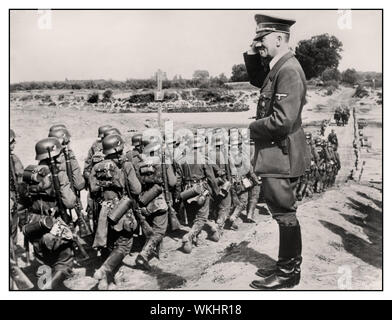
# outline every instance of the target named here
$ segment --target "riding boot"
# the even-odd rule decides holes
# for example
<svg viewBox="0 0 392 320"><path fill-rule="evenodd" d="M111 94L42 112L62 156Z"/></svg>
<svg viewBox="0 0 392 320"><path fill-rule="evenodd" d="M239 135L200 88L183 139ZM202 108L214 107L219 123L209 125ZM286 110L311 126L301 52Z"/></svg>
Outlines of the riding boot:
<svg viewBox="0 0 392 320"><path fill-rule="evenodd" d="M285 288L290 288L298 284L300 280L300 267L302 260L301 254L302 250L301 230L299 225L295 226L280 226L280 237L279 258L275 268L271 269L259 269L256 274L263 279L254 281L249 285L253 288L271 290Z"/></svg>

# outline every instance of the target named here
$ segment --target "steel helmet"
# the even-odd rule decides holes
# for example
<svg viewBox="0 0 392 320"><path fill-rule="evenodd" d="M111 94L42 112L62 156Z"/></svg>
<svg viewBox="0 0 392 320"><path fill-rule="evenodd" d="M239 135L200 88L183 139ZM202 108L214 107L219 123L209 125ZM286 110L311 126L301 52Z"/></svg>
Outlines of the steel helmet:
<svg viewBox="0 0 392 320"><path fill-rule="evenodd" d="M121 136L121 135L120 131L116 128L110 128L106 130L105 130L103 134L103 136L104 138L110 135L117 135Z"/></svg>
<svg viewBox="0 0 392 320"><path fill-rule="evenodd" d="M98 136L99 138L103 138L104 136L105 131L112 128L112 126L110 125L102 125L104 126L100 126L98 129Z"/></svg>
<svg viewBox="0 0 392 320"><path fill-rule="evenodd" d="M132 146L137 147L141 145L142 143L142 134L140 133L133 135L131 139L132 142Z"/></svg>
<svg viewBox="0 0 392 320"><path fill-rule="evenodd" d="M102 142L103 150L103 154L107 155L117 153L123 151L124 146L124 142L121 136L116 134L112 134L105 137Z"/></svg>
<svg viewBox="0 0 392 320"><path fill-rule="evenodd" d="M49 130L50 131L52 131L57 130L61 128L66 129L66 126L63 124L58 124L51 126Z"/></svg>
<svg viewBox="0 0 392 320"><path fill-rule="evenodd" d="M68 144L70 142L70 138L71 136L68 130L64 128L60 128L55 130L50 131L48 137L54 137L58 139L62 145Z"/></svg>
<svg viewBox="0 0 392 320"><path fill-rule="evenodd" d="M49 158L48 150L51 154L51 157L55 157L59 155L61 153L62 147L60 142L58 138L53 137L49 137L43 139L36 143L35 147L36 155L35 159L37 160L41 160Z"/></svg>

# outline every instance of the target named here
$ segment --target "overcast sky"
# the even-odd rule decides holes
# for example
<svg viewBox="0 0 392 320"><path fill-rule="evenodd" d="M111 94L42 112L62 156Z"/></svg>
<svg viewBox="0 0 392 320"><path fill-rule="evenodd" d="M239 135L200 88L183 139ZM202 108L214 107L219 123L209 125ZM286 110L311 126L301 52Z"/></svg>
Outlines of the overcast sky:
<svg viewBox="0 0 392 320"><path fill-rule="evenodd" d="M382 20L381 11L352 11L351 28L347 28L349 24L340 25L337 20L342 16L336 11L308 10L286 11L281 10L183 11L179 10L153 11L51 11L51 20L47 14L34 11L11 11L10 22L10 36L11 82L75 79L107 79L124 80L128 78L149 78L159 68L166 72L169 78L179 73L184 78L191 78L195 69L207 69L213 77L223 72L230 77L233 64L243 63L242 53L247 50L255 33L254 14L263 12L282 17L294 18L298 21L292 28L290 45L294 48L299 41L324 33L335 35L343 44L343 51L339 69L344 70L350 67L362 71L382 71ZM341 18L343 22L349 21Z"/></svg>

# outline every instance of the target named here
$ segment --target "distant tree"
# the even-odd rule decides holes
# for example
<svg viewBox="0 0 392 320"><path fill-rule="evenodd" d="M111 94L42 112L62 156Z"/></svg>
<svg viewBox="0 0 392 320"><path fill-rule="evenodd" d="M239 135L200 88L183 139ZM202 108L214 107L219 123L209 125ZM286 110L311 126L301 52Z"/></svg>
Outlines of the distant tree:
<svg viewBox="0 0 392 320"><path fill-rule="evenodd" d="M99 100L99 94L96 92L91 93L88 97L87 102L90 103L97 103Z"/></svg>
<svg viewBox="0 0 392 320"><path fill-rule="evenodd" d="M218 77L219 80L223 83L229 82L228 81L228 79L224 73L221 73Z"/></svg>
<svg viewBox="0 0 392 320"><path fill-rule="evenodd" d="M342 81L344 82L352 85L357 83L359 80L359 75L356 70L352 68L351 70L350 68L342 72Z"/></svg>
<svg viewBox="0 0 392 320"><path fill-rule="evenodd" d="M321 75L321 79L325 82L328 81L332 81L332 80L336 81L340 81L341 79L341 75L339 71L335 68L328 68L324 70Z"/></svg>
<svg viewBox="0 0 392 320"><path fill-rule="evenodd" d="M246 69L245 64L236 64L238 65L233 65L232 70L231 82L244 82L249 81L248 75Z"/></svg>
<svg viewBox="0 0 392 320"><path fill-rule="evenodd" d="M193 79L196 80L208 80L209 76L209 72L206 70L197 70L195 71L194 71L193 75Z"/></svg>
<svg viewBox="0 0 392 320"><path fill-rule="evenodd" d="M108 89L109 90L104 91L103 96L103 100L106 101L110 100L113 94L112 90Z"/></svg>
<svg viewBox="0 0 392 320"><path fill-rule="evenodd" d="M303 69L307 78L308 79L319 76L328 68L337 68L341 57L342 48L343 44L335 36L326 34L314 36L308 40L301 40L295 50L295 54Z"/></svg>

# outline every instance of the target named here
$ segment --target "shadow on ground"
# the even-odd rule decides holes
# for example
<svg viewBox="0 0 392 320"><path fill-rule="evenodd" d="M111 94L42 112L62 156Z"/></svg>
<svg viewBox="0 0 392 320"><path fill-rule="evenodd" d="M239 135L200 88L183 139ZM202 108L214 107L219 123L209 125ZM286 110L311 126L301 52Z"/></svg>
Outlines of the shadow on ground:
<svg viewBox="0 0 392 320"><path fill-rule="evenodd" d="M374 199L363 193L357 193L362 197L372 201L381 209L375 209L352 198L348 197L349 201L348 206L361 214L361 216L342 214L341 215L345 220L357 226L361 227L363 231L370 241L366 241L349 232L343 228L335 224L323 220L319 220L325 227L341 237L345 250L350 253L359 258L363 261L377 268L382 269L382 235L383 219L380 201Z"/></svg>
<svg viewBox="0 0 392 320"><path fill-rule="evenodd" d="M220 259L213 264L232 262L241 262L250 263L254 265L258 268L272 268L276 265L276 261L272 259L272 258L265 254L260 253L253 249L248 247L250 241L243 241L238 244L234 244L226 249L221 259Z"/></svg>

